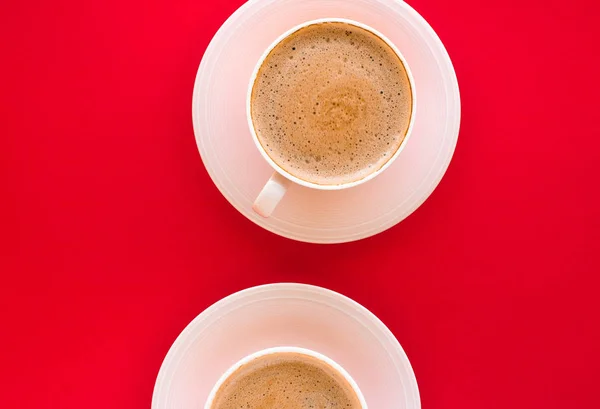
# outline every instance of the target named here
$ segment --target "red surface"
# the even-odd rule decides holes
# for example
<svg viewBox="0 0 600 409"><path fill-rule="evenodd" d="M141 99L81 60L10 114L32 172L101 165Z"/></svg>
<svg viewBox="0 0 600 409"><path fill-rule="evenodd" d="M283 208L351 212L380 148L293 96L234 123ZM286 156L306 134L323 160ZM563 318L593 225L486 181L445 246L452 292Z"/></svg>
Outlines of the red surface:
<svg viewBox="0 0 600 409"><path fill-rule="evenodd" d="M445 43L454 62L462 93L463 119L457 151L445 177L430 199L404 222L381 235L349 245L320 246L292 242L263 231L235 211L217 191L203 167L195 145L190 114L191 94L197 66L214 32L243 1L171 1L83 2L70 0L0 3L0 324L0 408L149 408L156 374L171 343L189 321L211 303L236 290L268 282L297 281L326 286L352 297L376 313L394 332L410 357L421 389L423 408L600 408L598 388L600 361L600 181L600 151L598 50L600 5L595 1L530 0L526 2L413 0L411 4L431 23ZM267 260L261 256L264 248L272 250Z"/></svg>

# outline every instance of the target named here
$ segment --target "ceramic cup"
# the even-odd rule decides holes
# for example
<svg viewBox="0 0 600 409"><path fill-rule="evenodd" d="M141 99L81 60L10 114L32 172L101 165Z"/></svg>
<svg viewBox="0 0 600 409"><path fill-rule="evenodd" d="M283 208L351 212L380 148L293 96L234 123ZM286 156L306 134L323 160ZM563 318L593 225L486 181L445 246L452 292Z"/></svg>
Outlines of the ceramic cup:
<svg viewBox="0 0 600 409"><path fill-rule="evenodd" d="M325 363L343 376L350 385L361 403L361 409L368 409L363 395L355 381L352 378L341 366L331 359L317 352L304 348L285 346L287 347L275 347L269 348L256 352L245 357L232 366L222 375L214 386L209 395L205 404L204 409L211 409L215 397L222 384L238 369L242 366L260 357L272 354L283 353L295 353L309 356L317 359Z"/></svg>
<svg viewBox="0 0 600 409"><path fill-rule="evenodd" d="M412 131L416 110L416 97L414 81L413 77L406 61L396 46L382 34L373 28L361 23L352 20L337 18L327 18L308 21L292 28L280 36L268 47L259 60L252 74L247 93L246 109L247 119L252 137L259 152L274 170L274 172L259 194L253 205L253 210L263 217L270 216L286 192L291 182L313 189L324 190L340 190L357 186L372 179L381 173L391 165L403 149ZM340 22L359 27L368 31L377 36L391 48L403 64L409 80L412 97L411 116L406 134L401 144L394 154L380 168L361 179L347 183L332 185L321 185L303 180L286 171L271 159L260 142L256 133L251 114L251 101L252 91L260 68L271 51L283 40L302 28L312 25L327 22Z"/></svg>

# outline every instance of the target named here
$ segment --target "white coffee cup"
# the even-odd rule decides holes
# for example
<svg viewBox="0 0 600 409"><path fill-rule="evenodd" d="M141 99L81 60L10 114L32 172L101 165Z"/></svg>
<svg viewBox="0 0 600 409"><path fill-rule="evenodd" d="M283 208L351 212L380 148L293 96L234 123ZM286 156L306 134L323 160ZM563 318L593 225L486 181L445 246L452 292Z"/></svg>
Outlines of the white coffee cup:
<svg viewBox="0 0 600 409"><path fill-rule="evenodd" d="M367 405L363 395L358 386L346 370L333 360L317 352L304 348L286 346L269 348L256 352L245 357L233 365L219 378L209 395L205 404L204 409L211 409L215 397L218 391L225 381L238 369L242 366L260 357L272 354L283 353L295 353L309 356L317 359L325 363L343 376L350 385L358 398L362 409L367 409Z"/></svg>
<svg viewBox="0 0 600 409"><path fill-rule="evenodd" d="M400 154L407 142L413 127L416 110L416 101L415 84L412 74L406 61L395 45L381 33L369 26L352 20L337 18L327 18L308 21L292 28L280 36L268 47L259 60L251 77L248 89L246 107L247 119L252 136L257 148L264 158L273 168L274 172L259 194L253 205L253 210L263 217L269 217L285 194L291 182L310 188L321 190L339 190L354 187L371 180L389 167ZM396 54L404 66L410 85L412 97L411 116L406 134L401 144L394 154L380 168L361 179L347 183L332 185L321 185L303 180L286 171L271 159L260 142L256 133L251 114L251 104L252 90L260 68L271 51L284 39L299 30L307 26L328 22L340 22L359 27L372 33L385 42Z"/></svg>

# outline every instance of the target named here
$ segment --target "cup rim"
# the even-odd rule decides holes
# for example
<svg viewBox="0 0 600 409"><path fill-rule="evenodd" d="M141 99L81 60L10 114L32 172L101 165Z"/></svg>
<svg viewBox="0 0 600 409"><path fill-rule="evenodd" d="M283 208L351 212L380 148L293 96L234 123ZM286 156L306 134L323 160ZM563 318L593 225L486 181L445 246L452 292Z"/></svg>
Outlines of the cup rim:
<svg viewBox="0 0 600 409"><path fill-rule="evenodd" d="M390 166L397 158L406 145L409 138L412 132L415 120L417 103L414 78L406 60L394 43L377 30L367 25L354 20L343 18L321 18L304 22L293 27L282 34L276 39L271 44L261 56L256 65L251 76L248 88L246 100L246 115L249 128L254 142L257 148L263 157L270 165L273 169L286 178L298 184L303 186L320 190L339 190L357 186L374 178ZM274 48L284 39L300 29L316 24L326 23L328 22L337 22L352 25L366 30L377 36L391 48L400 60L404 67L408 78L411 91L412 102L411 105L411 113L408 127L403 140L398 148L390 158L380 168L361 179L346 183L329 185L313 183L302 179L295 176L281 167L269 156L260 142L256 133L253 122L251 112L251 103L252 91L261 66Z"/></svg>
<svg viewBox="0 0 600 409"><path fill-rule="evenodd" d="M226 370L215 384L211 390L204 406L204 409L211 409L212 404L218 391L225 381L238 369L242 366L256 359L267 355L290 352L307 355L322 361L332 367L343 376L350 385L358 398L362 409L368 409L365 399L358 385L346 370L336 362L330 358L320 353L306 348L287 346L280 346L263 349L248 355L238 361Z"/></svg>

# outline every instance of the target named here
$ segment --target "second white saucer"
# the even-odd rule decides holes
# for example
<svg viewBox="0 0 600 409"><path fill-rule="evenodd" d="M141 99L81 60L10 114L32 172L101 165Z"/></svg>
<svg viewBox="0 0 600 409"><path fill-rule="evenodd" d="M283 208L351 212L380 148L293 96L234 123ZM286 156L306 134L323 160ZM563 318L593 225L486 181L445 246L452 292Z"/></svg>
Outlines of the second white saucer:
<svg viewBox="0 0 600 409"><path fill-rule="evenodd" d="M156 381L152 401L152 409L195 409L202 408L214 386L226 370L243 358L258 351L279 346L291 346L308 349L325 355L343 367L358 384L369 409L420 409L420 399L416 379L408 358L392 333L377 317L353 300L327 289L308 285L281 283L250 288L224 298L201 313L185 328L173 344L163 362Z"/></svg>
<svg viewBox="0 0 600 409"><path fill-rule="evenodd" d="M207 48L198 72L194 89L192 114L197 144L203 161L213 181L230 203L249 219L266 229L282 236L297 240L320 243L336 243L356 240L376 234L400 222L422 204L433 191L446 171L456 146L460 121L460 99L457 79L450 59L441 41L425 20L407 4L396 0L287 0L253 0L243 5L221 27ZM252 211L252 203L273 171L254 146L246 121L245 97L252 70L263 52L274 39L291 27L306 21L328 17L348 18L370 25L388 37L403 53L414 75L419 102L413 133L404 150L390 168L371 181L357 187L340 191L318 191L294 185L269 219L262 218Z"/></svg>

